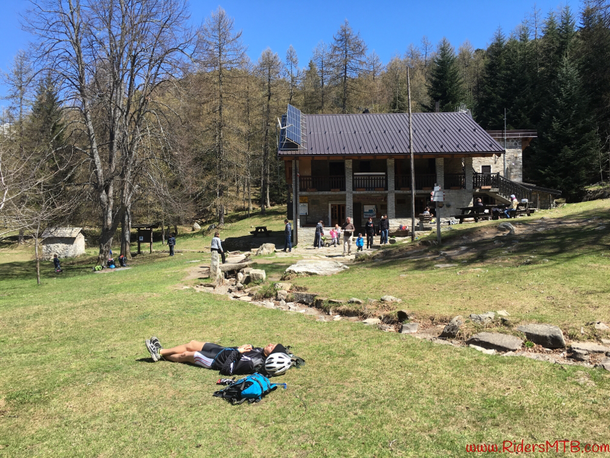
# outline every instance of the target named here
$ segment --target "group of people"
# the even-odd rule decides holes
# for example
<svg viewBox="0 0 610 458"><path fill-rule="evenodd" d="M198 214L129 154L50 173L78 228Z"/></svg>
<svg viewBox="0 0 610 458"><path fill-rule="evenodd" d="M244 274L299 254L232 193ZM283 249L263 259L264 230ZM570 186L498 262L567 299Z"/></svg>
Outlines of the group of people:
<svg viewBox="0 0 610 458"><path fill-rule="evenodd" d="M345 223L340 227L338 223L329 232L331 240L330 243L334 248L340 244L341 234L343 234L343 255L351 253L352 242L355 232L355 227L350 217L347 217ZM382 215L379 225L380 235L380 244L383 245L389 243L389 220L387 215ZM372 248L375 231L375 226L372 217L369 217L365 225L366 247L368 249ZM325 243L323 220L320 220L316 225L314 241L314 248L321 248ZM362 251L364 247L364 237L360 232L356 239L356 246L358 251Z"/></svg>
<svg viewBox="0 0 610 458"><path fill-rule="evenodd" d="M276 376L284 374L292 365L292 359L286 347L279 343L275 344L271 343L264 347L254 347L249 344L242 345L238 347L225 347L218 344L193 340L187 343L170 348L163 348L158 338L154 336L144 342L153 362L157 362L163 360L171 362L185 363L219 371L224 376L252 374L257 372L270 376Z"/></svg>

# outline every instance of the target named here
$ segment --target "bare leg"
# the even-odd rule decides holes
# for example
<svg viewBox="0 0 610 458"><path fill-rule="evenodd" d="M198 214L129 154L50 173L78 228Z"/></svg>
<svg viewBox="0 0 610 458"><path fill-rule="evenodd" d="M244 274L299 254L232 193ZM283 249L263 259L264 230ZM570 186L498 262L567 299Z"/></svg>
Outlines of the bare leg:
<svg viewBox="0 0 610 458"><path fill-rule="evenodd" d="M193 340L188 343L171 348L163 349L160 352L161 356L165 359L169 361L176 362L194 362L193 356L196 351L201 351L206 342L201 342ZM190 358L190 360L186 359Z"/></svg>

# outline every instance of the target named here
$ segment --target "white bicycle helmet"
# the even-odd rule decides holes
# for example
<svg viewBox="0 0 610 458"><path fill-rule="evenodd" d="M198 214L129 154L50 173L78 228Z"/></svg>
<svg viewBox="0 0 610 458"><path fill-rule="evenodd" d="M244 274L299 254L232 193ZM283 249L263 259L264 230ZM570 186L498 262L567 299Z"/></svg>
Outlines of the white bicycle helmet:
<svg viewBox="0 0 610 458"><path fill-rule="evenodd" d="M292 363L291 357L284 353L273 353L266 359L265 366L265 370L269 375L274 376L278 376L283 374L291 367Z"/></svg>

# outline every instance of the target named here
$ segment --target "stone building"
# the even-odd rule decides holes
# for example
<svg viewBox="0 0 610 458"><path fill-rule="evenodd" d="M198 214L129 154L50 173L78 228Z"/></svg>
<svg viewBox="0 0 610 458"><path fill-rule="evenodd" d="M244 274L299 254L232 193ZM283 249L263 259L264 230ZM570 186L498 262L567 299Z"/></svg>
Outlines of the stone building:
<svg viewBox="0 0 610 458"><path fill-rule="evenodd" d="M85 253L85 238L81 232L82 228L72 227L52 227L46 229L42 235L43 259L50 260L57 254L61 258L75 257Z"/></svg>
<svg viewBox="0 0 610 458"><path fill-rule="evenodd" d="M507 139L506 171L510 179L504 177L504 146L497 141L498 136L487 132L466 112L424 113L412 113L415 187L415 208L411 209L411 168L409 134L409 115L404 113L329 115L308 115L289 105L287 113L283 116L277 154L285 162L286 178L290 188L292 205L288 217L297 221L296 228L315 225L320 219L327 227L344 221L347 216L351 216L358 231L362 228L370 215L377 221L383 215L387 214L392 225L410 225L411 214L419 215L430 202L430 195L435 185L440 186L445 194L444 206L437 211L441 218L460 214L460 208L472 205L473 197L482 195L488 203L509 203L511 193L519 199L531 199L531 190L521 184L522 148L536 135L530 131Z"/></svg>

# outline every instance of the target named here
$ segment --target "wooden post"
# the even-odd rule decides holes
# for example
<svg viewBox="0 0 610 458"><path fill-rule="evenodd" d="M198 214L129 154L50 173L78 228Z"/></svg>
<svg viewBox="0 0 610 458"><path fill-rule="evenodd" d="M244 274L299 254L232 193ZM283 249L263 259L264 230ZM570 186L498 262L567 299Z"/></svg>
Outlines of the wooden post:
<svg viewBox="0 0 610 458"><path fill-rule="evenodd" d="M408 100L408 107L409 129L409 144L410 154L411 176L411 193L412 215L412 225L411 223L412 232L411 236L413 243L415 240L415 181L414 164L413 141L412 115L411 102L410 75L409 68L407 66Z"/></svg>

